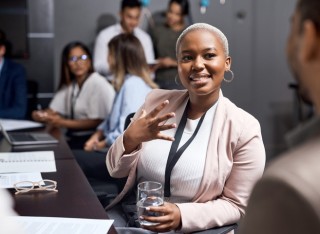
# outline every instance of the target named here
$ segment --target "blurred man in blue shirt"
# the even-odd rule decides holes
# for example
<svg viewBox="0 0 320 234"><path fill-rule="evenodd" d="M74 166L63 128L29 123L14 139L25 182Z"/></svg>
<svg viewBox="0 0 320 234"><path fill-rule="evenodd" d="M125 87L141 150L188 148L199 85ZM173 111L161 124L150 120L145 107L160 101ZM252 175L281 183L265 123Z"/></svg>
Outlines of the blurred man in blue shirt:
<svg viewBox="0 0 320 234"><path fill-rule="evenodd" d="M27 103L27 97L26 76L25 69L20 65L6 58L5 59L6 49L6 41L0 38L0 118L15 119L24 119L26 115Z"/></svg>

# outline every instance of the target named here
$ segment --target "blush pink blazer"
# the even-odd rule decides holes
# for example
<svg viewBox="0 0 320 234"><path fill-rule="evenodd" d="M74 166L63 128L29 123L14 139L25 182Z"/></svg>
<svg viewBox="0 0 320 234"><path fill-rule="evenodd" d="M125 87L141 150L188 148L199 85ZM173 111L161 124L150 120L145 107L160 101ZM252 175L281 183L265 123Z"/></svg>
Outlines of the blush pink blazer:
<svg viewBox="0 0 320 234"><path fill-rule="evenodd" d="M176 204L179 208L181 212L182 226L181 231L186 232L190 232L208 229L217 226L221 226L237 222L245 213L248 198L254 184L262 175L265 164L265 151L262 139L260 126L258 121L251 115L236 106L226 98L220 92L220 96L215 115L208 146L205 166L202 180L200 186L199 191L193 199L193 202ZM126 184L123 190L107 208L107 209L118 203L131 188L135 185L136 179L136 170L140 152L143 151L145 143L142 143L138 149L130 154L124 155L123 136L122 134L114 143L109 150L106 159L107 168L111 176L119 178L128 176ZM187 90L153 90L148 96L144 104L137 112L132 121L140 116L142 108L148 113L158 105L165 100L169 100L169 104L163 111L163 113L174 112L177 114L169 122L179 123L183 113L176 112L177 108L184 103L189 98Z"/></svg>

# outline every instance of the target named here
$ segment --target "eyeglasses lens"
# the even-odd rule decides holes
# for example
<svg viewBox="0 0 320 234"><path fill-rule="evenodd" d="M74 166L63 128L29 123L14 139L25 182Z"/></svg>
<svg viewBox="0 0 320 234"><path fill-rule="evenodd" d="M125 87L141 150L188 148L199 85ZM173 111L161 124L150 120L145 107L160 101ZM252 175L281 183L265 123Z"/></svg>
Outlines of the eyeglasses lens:
<svg viewBox="0 0 320 234"><path fill-rule="evenodd" d="M53 181L47 180L43 180L44 184L45 185L41 185L41 187L46 188L48 190L52 190L56 189L56 183Z"/></svg>
<svg viewBox="0 0 320 234"><path fill-rule="evenodd" d="M72 62L77 62L78 60L83 61L87 60L88 58L88 56L84 54L83 55L77 56L73 56L69 58L69 61Z"/></svg>
<svg viewBox="0 0 320 234"><path fill-rule="evenodd" d="M26 182L21 182L16 184L15 186L17 190L21 191L24 190L28 190L33 189L34 186L32 182L24 181Z"/></svg>

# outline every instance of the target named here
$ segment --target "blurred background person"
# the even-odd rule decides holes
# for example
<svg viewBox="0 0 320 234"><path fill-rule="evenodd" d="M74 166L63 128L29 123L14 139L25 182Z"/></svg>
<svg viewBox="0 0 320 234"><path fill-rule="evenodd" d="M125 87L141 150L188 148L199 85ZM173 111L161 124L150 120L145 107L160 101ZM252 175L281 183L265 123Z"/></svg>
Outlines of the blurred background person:
<svg viewBox="0 0 320 234"><path fill-rule="evenodd" d="M146 59L148 63L154 63L154 54L152 42L151 38L148 34L138 27L141 10L141 2L138 0L122 0L121 2L120 19L120 23L110 26L101 31L98 35L95 42L94 51L94 67L96 71L105 76L109 79L113 79L109 77L110 73L109 65L107 61L108 53L108 42L115 36L121 33L131 33L135 35L140 41L143 47Z"/></svg>
<svg viewBox="0 0 320 234"><path fill-rule="evenodd" d="M104 77L93 71L92 58L90 51L82 42L71 42L65 46L62 53L61 62L61 76L58 90L50 104L48 109L35 111L32 114L33 119L40 122L46 123L52 128L63 128L67 129L68 142L72 148L82 148L84 143L94 131L95 129L111 111L115 93L113 88Z"/></svg>
<svg viewBox="0 0 320 234"><path fill-rule="evenodd" d="M16 216L17 215L13 208L14 206L13 200L9 192L4 189L0 188L0 221L1 233L8 234L22 234L24 233L19 226L14 220L10 220L11 215L12 216Z"/></svg>
<svg viewBox="0 0 320 234"><path fill-rule="evenodd" d="M108 44L108 48L109 52L108 57L108 61L111 71L114 76L113 84L117 93L111 113L102 124L98 127L98 131L86 142L84 149L90 151L97 149L102 149L111 145L114 141L123 131L125 120L128 115L138 110L144 101L146 96L152 89L158 87L152 80L150 76L142 45L138 39L133 34L120 34L112 39Z"/></svg>
<svg viewBox="0 0 320 234"><path fill-rule="evenodd" d="M0 29L0 39L3 39L5 43L6 50L5 57L7 58L11 58L12 56L12 43L7 39L7 35L6 35L5 31L4 31Z"/></svg>
<svg viewBox="0 0 320 234"><path fill-rule="evenodd" d="M0 118L15 119L23 119L26 117L27 105L27 95L26 74L25 69L19 64L14 62L6 57L6 43L7 45L6 39L0 38Z"/></svg>
<svg viewBox="0 0 320 234"><path fill-rule="evenodd" d="M104 122L99 126L97 130L85 144L84 147L85 151L81 150L73 150L74 154L80 166L89 180L96 179L108 182L114 182L121 189L122 184L119 180L110 177L105 164L106 152L108 148L124 130L125 120L128 115L137 111L144 101L146 96L154 88L158 86L152 81L141 43L133 34L119 34L108 43L108 51L109 49L108 60L111 71L115 78L113 84L117 92L111 113L106 118Z"/></svg>
<svg viewBox="0 0 320 234"><path fill-rule="evenodd" d="M177 75L177 64L175 52L175 46L177 39L181 33L185 28L187 26L185 20L189 13L189 5L188 0L170 0L168 6L166 14L166 20L164 24L157 24L152 27L150 33L152 38L155 51L156 59L156 64L153 68L155 71L155 81L161 88L166 89L182 89L183 87L176 82L175 79Z"/></svg>

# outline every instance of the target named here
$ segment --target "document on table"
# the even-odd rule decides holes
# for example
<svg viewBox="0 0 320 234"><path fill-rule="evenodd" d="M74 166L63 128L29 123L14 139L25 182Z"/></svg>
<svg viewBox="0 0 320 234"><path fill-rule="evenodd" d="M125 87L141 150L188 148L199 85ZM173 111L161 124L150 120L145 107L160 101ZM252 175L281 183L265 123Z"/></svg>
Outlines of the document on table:
<svg viewBox="0 0 320 234"><path fill-rule="evenodd" d="M31 151L29 152L12 152L0 153L0 173L24 172L56 172L56 167L55 160L53 151Z"/></svg>
<svg viewBox="0 0 320 234"><path fill-rule="evenodd" d="M79 234L86 234L90 233L99 234L106 234L110 228L114 220L87 219L71 218L42 217L18 216L12 216L8 218L16 223L22 230L22 234L49 234L53 233L66 234L74 233Z"/></svg>
<svg viewBox="0 0 320 234"><path fill-rule="evenodd" d="M1 126L3 126L6 131L10 131L23 129L36 128L44 126L42 123L34 122L35 121L23 120L3 119L0 119Z"/></svg>
<svg viewBox="0 0 320 234"><path fill-rule="evenodd" d="M25 181L27 181L38 182L42 180L42 177L40 172L36 172L34 173L1 173L0 176L0 188L14 188L14 184L18 182Z"/></svg>

